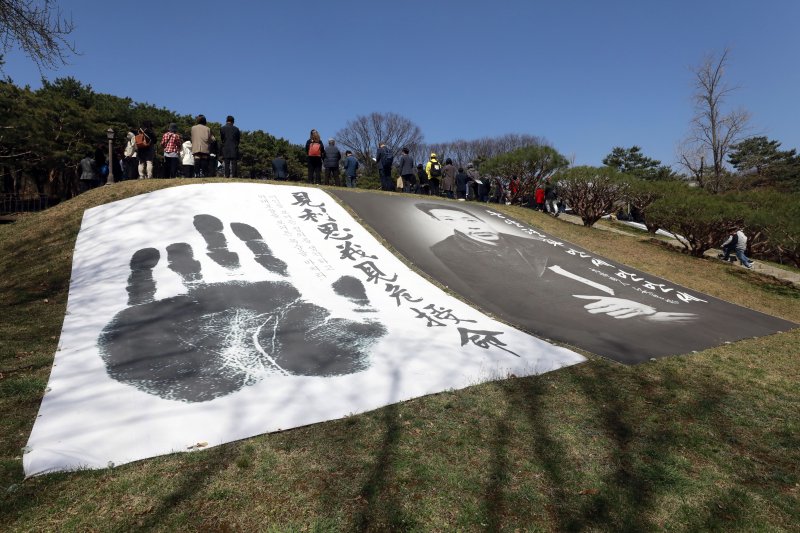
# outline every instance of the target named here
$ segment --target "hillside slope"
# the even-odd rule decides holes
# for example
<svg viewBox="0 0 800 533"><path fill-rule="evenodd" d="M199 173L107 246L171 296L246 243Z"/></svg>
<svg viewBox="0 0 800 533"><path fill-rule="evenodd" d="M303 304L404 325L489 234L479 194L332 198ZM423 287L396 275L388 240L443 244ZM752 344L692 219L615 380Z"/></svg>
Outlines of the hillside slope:
<svg viewBox="0 0 800 533"><path fill-rule="evenodd" d="M263 436L209 450L157 458L114 469L22 479L21 455L46 385L66 307L72 251L84 209L190 180L130 182L102 188L0 228L0 465L0 530L131 530L135 529L192 530L387 530L486 530L666 529L793 530L800 522L800 333L796 330L628 368L593 356L587 364L543 376L492 383L410 401L346 419ZM800 291L745 270L682 255L637 238L567 224L525 209L500 207L513 216L592 251L701 292L800 323Z"/></svg>

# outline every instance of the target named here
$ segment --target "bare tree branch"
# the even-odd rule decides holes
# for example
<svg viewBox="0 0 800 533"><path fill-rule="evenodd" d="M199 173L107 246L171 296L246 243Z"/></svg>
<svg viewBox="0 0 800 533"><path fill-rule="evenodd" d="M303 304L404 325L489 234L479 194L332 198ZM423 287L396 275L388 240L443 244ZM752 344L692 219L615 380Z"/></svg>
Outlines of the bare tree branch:
<svg viewBox="0 0 800 533"><path fill-rule="evenodd" d="M745 110L735 110L725 114L722 109L724 101L737 87L728 86L723 79L730 51L726 48L719 57L708 55L701 64L693 69L695 92L693 96L696 113L691 122L691 132L679 149L679 161L697 180L700 186L713 192L717 192L723 188L726 174L725 159L732 146L742 138L748 127L749 115Z"/></svg>
<svg viewBox="0 0 800 533"><path fill-rule="evenodd" d="M368 174L374 174L378 171L373 158L381 142L385 143L395 154L404 147L408 147L411 152L417 151L423 140L422 132L418 126L406 118L394 113L380 113L374 112L366 116L359 116L345 125L335 136L339 144L353 151L354 155L366 166Z"/></svg>
<svg viewBox="0 0 800 533"><path fill-rule="evenodd" d="M15 46L21 49L37 66L40 70L53 68L65 64L68 56L77 53L74 44L67 41L67 37L72 33L75 27L71 18L65 18L54 0L0 0L0 47L4 53Z"/></svg>

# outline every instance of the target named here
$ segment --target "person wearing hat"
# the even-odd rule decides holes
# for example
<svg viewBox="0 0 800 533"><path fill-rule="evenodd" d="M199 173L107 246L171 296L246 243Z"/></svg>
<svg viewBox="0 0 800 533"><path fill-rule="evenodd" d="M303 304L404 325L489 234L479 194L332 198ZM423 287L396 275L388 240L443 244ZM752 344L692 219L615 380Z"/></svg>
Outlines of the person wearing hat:
<svg viewBox="0 0 800 533"><path fill-rule="evenodd" d="M430 186L431 194L435 196L439 196L439 185L442 174L442 168L437 158L437 154L432 152L430 158L426 165L425 169Z"/></svg>
<svg viewBox="0 0 800 533"><path fill-rule="evenodd" d="M180 159L180 154L182 146L182 139L181 135L177 133L177 123L170 123L167 131L162 137L161 144L164 151L165 165L165 177L170 178L174 178L178 177L178 167Z"/></svg>

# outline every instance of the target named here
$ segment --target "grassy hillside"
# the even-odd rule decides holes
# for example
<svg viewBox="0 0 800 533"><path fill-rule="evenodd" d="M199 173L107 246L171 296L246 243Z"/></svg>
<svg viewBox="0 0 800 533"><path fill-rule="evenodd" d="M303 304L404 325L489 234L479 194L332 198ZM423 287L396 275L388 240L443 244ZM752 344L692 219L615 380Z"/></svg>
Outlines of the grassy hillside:
<svg viewBox="0 0 800 533"><path fill-rule="evenodd" d="M190 180L125 182L94 191L0 229L0 530L81 530L324 531L335 530L504 531L627 530L798 530L800 519L800 330L747 341L628 368L591 355L588 363L542 376L491 383L423 398L340 420L254 438L208 450L151 459L107 470L51 475L23 481L21 455L46 385L66 306L73 247L84 209ZM631 237L568 224L527 209L500 207L511 215L596 253L708 294L800 323L800 291L741 268L678 254L641 237Z"/></svg>

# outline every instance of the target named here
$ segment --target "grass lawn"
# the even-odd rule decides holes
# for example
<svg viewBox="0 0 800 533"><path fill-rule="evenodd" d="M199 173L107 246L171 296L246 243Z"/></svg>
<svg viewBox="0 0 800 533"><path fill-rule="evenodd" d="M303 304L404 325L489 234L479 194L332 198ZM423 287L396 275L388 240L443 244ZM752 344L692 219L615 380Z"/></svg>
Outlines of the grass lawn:
<svg viewBox="0 0 800 533"><path fill-rule="evenodd" d="M692 354L629 367L590 355L587 363L537 377L511 379L425 397L349 418L253 438L203 451L154 458L107 470L57 474L23 480L21 456L45 389L65 311L73 246L85 208L176 184L223 180L148 180L106 186L0 229L0 531L134 531L138 530L225 531L456 531L652 531L798 531L800 527L800 330L734 343ZM500 210L591 251L713 296L800 323L800 290L746 270L678 253L650 242L648 235L626 236L570 224L527 209L499 206Z"/></svg>

